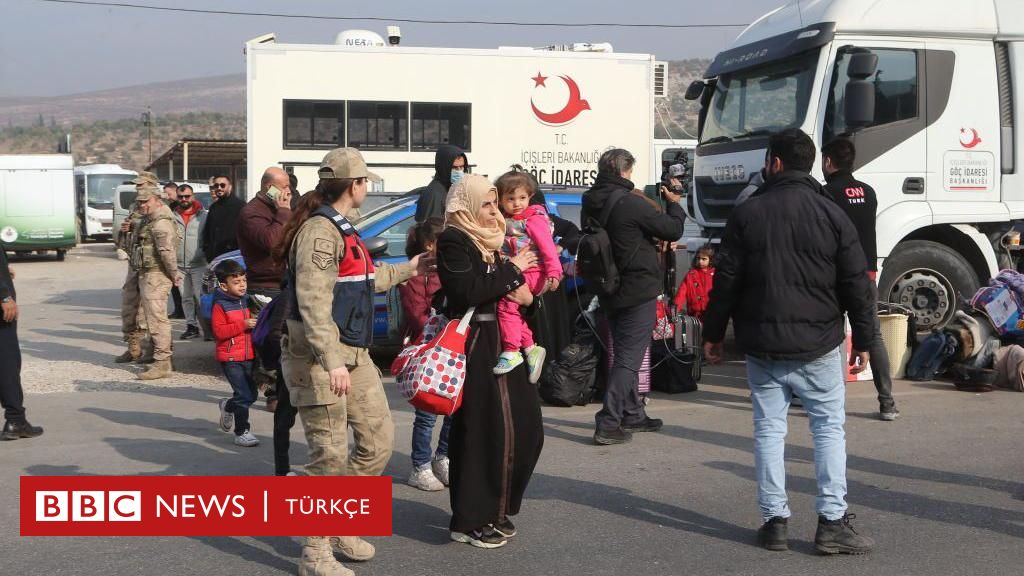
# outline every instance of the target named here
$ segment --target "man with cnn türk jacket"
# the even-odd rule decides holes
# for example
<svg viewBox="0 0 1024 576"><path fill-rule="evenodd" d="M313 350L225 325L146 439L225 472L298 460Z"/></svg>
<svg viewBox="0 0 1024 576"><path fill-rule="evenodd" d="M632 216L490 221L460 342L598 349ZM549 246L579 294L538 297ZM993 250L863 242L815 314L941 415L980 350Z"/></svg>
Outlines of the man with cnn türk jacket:
<svg viewBox="0 0 1024 576"><path fill-rule="evenodd" d="M715 281L704 318L705 352L710 363L719 362L727 324L731 316L738 345L745 355L753 409L758 504L764 523L758 533L760 545L770 550L787 550L787 520L790 514L785 487L784 449L789 405L794 393L803 401L814 441L818 524L814 545L823 553L865 553L874 545L872 540L857 533L850 524L853 515L847 513L846 492L844 312L850 317L854 350L849 359L858 373L866 367L873 333L874 302L856 229L840 208L824 195L821 186L809 173L817 154L810 138L799 129L788 129L770 137L765 169L767 181L748 201L735 208L726 226L718 258Z"/></svg>

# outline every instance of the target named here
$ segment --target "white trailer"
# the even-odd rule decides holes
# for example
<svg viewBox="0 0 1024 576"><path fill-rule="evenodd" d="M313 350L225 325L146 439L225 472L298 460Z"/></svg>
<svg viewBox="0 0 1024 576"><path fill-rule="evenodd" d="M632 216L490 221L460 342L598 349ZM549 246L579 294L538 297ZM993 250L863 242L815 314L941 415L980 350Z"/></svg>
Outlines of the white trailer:
<svg viewBox="0 0 1024 576"><path fill-rule="evenodd" d="M67 154L0 155L0 240L6 250L24 254L34 251L40 252L51 250L56 252L58 260L63 260L67 251L76 245L75 189L73 175L73 157Z"/></svg>
<svg viewBox="0 0 1024 576"><path fill-rule="evenodd" d="M1024 90L1024 3L1013 0L821 0L792 2L765 15L741 33L731 48L717 55L702 80L689 88L687 96L702 101L700 136L694 169L695 211L704 236L687 239L690 247L719 236L740 190L763 165L769 133L788 127L800 127L820 145L843 133L850 134L857 147L856 176L874 187L878 195L877 230L880 299L903 303L914 309L921 331L946 324L962 297L968 297L1000 268L1016 266L1016 257L1003 245L1006 233L1024 218L1024 123L1021 118ZM820 178L820 157L814 171Z"/></svg>
<svg viewBox="0 0 1024 576"><path fill-rule="evenodd" d="M611 146L629 149L639 159L632 178L640 186L653 182L653 134L655 97L663 95L665 67L651 55L540 50L528 48L469 49L372 46L365 43L325 45L278 44L273 33L246 43L248 179L256 183L267 166L282 166L294 172L304 190L316 184L316 170L326 150L343 145L360 148L371 170L383 176L383 191L404 192L426 185L434 174L434 152L440 144L454 144L466 150L473 171L495 178L517 163L535 174L542 183L588 186L596 175L596 162L601 153Z"/></svg>

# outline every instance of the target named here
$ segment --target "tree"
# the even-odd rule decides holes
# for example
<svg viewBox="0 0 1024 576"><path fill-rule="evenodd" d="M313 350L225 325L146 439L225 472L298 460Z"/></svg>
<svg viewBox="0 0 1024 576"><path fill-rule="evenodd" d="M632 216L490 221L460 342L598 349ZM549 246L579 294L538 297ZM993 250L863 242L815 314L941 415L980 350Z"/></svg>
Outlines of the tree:
<svg viewBox="0 0 1024 576"><path fill-rule="evenodd" d="M42 113L39 113L36 125L40 127L41 127L45 126L45 122Z"/></svg>

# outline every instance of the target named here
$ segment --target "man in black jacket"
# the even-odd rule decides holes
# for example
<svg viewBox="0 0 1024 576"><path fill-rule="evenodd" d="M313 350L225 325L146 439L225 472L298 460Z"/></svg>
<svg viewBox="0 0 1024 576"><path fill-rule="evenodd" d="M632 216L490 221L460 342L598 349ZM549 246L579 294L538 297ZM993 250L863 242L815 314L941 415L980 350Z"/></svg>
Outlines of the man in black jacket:
<svg viewBox="0 0 1024 576"><path fill-rule="evenodd" d="M237 234L237 226L241 210L245 205L245 201L233 195L233 185L230 177L221 175L213 178L211 184L211 193L215 199L209 208L205 225L202 231L202 249L208 262L212 262L214 258L228 252L238 249Z"/></svg>
<svg viewBox="0 0 1024 576"><path fill-rule="evenodd" d="M0 440L12 440L36 437L43 433L43 429L32 425L27 421L25 409L23 404L24 396L20 378L20 374L22 361L17 333L18 307L16 301L16 293L13 282L14 273L9 269L5 246L0 242L0 301L2 308L0 319L0 404L3 408L5 421L0 436Z"/></svg>
<svg viewBox="0 0 1024 576"><path fill-rule="evenodd" d="M831 198L848 216L856 229L866 258L867 270L875 301L878 295L876 282L877 268L876 225L877 199L875 192L871 186L854 178L852 171L855 158L855 147L848 138L838 138L822 146L822 168L826 181L825 190ZM879 401L879 418L884 421L894 421L899 415L892 394L892 384L889 358L881 332L877 313L874 317L874 330L872 342L869 349L871 370Z"/></svg>
<svg viewBox="0 0 1024 576"><path fill-rule="evenodd" d="M815 144L799 129L788 129L772 136L766 156L766 183L746 202L735 208L727 223L718 256L714 285L704 319L705 354L712 364L721 360L721 345L730 316L733 320L737 343L745 354L753 409L755 440L755 476L758 480L758 502L764 523L758 533L760 544L770 550L787 550L786 524L790 513L785 488L784 450L789 404L794 393L800 396L807 413L814 442L818 491L816 505L819 518L815 547L823 553L865 553L874 545L871 539L861 536L851 527L846 502L844 311L850 316L854 350L849 360L857 373L865 368L872 337L873 302L863 254L853 224L823 193L820 184L808 174L815 160Z"/></svg>
<svg viewBox="0 0 1024 576"><path fill-rule="evenodd" d="M467 156L459 147L451 145L440 145L435 154L435 175L429 184L425 187L420 189L414 221L418 224L431 217L444 217L446 197L451 185L459 181L469 168Z"/></svg>
<svg viewBox="0 0 1024 576"><path fill-rule="evenodd" d="M596 415L595 443L603 445L629 442L633 432L652 432L661 429L662 421L647 416L638 392L638 376L656 321L656 298L663 292L664 280L656 242L678 240L682 234L686 213L679 204L681 196L662 186L662 193L666 200L666 213L661 213L652 202L637 191L630 179L636 158L624 149L612 149L604 153L599 160L597 177L594 184L582 197L582 221L598 220L608 203L612 206L607 222L603 224L612 245L612 254L620 275L620 287L614 295L600 299L609 323L614 347L614 362L609 372L603 407Z"/></svg>

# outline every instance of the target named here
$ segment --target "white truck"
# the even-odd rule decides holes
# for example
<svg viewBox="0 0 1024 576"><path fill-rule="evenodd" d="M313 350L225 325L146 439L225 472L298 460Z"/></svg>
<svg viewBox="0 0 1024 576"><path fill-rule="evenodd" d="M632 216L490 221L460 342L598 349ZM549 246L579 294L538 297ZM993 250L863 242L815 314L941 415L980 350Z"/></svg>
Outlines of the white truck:
<svg viewBox="0 0 1024 576"><path fill-rule="evenodd" d="M942 0L808 0L785 4L754 22L738 36L732 47L716 56L702 80L690 86L686 97L700 100L700 135L694 166L694 211L703 235L687 239L688 249L719 237L739 192L763 165L770 132L798 126L820 145L845 132L857 146L855 176L871 185L878 193L877 230L880 298L912 307L921 331L946 324L963 296L968 298L999 269L1017 265L1011 232L1024 216L1024 2L1013 0L976 0L969 2ZM814 173L821 178L819 157Z"/></svg>
<svg viewBox="0 0 1024 576"><path fill-rule="evenodd" d="M22 155L0 155L0 239L5 250L21 253L55 251L58 260L64 260L66 252L76 245L75 191L73 173L73 157L68 154L26 154Z"/></svg>
<svg viewBox="0 0 1024 576"><path fill-rule="evenodd" d="M80 239L110 240L114 233L113 226L115 195L117 187L135 178L137 173L114 164L92 164L75 167L76 204Z"/></svg>
<svg viewBox="0 0 1024 576"><path fill-rule="evenodd" d="M593 52L525 48L469 49L384 46L383 41L354 41L343 33L337 45L279 44L272 33L246 42L248 181L257 182L266 166L282 166L296 174L303 190L316 185L316 170L326 151L337 146L359 147L371 170L383 177L383 192L405 192L428 184L434 173L434 152L441 144L454 144L466 150L473 171L495 178L517 163L535 174L541 183L588 187L594 180L598 156L611 145L631 150L639 160L632 177L639 187L654 182L661 174L655 173L654 146L655 99L664 95L666 66L647 54L614 54L607 45L576 46Z"/></svg>

